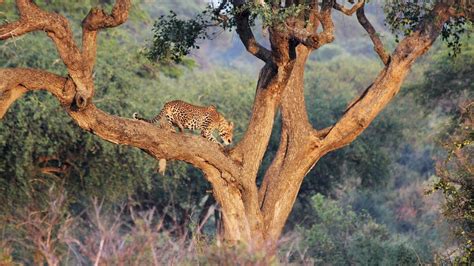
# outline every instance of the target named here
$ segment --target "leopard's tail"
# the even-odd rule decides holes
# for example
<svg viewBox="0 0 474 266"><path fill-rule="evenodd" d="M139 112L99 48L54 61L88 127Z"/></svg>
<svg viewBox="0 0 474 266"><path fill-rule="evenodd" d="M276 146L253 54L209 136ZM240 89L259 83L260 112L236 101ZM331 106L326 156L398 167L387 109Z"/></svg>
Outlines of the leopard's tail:
<svg viewBox="0 0 474 266"><path fill-rule="evenodd" d="M161 112L152 119L151 120L149 119L144 118L139 116L139 115L136 111L135 114L134 112L132 116L133 118L133 119L145 121L149 123L157 123L161 118Z"/></svg>

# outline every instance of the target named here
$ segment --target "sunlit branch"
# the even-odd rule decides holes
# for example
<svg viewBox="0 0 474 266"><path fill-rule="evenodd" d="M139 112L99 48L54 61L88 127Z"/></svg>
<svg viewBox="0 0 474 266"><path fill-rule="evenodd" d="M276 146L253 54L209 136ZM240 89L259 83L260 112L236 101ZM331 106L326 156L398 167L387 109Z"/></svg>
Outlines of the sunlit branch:
<svg viewBox="0 0 474 266"><path fill-rule="evenodd" d="M209 145L208 141L200 136L196 136L184 134L177 134L145 122L110 115L97 108L92 104L80 111L74 111L69 108L74 98L76 87L72 80L46 71L20 68L0 68L0 118L2 118L13 102L29 91L46 90L55 96L71 117L81 128L94 134L112 143L133 146L144 150L154 158L176 159L188 162L202 169L203 165L211 166L221 172L226 172L238 179L240 171L239 166L217 145ZM235 180L238 184L240 180Z"/></svg>
<svg viewBox="0 0 474 266"><path fill-rule="evenodd" d="M422 22L414 33L404 39L399 43L387 65L379 74L373 83L366 89L362 95L353 100L343 116L330 130L323 140L323 146L327 146L329 150L335 150L350 143L367 128L372 121L399 91L400 87L408 72L411 66L418 57L424 54L440 34L444 24L450 17L450 6L443 3L437 3L429 15L437 20L426 20Z"/></svg>

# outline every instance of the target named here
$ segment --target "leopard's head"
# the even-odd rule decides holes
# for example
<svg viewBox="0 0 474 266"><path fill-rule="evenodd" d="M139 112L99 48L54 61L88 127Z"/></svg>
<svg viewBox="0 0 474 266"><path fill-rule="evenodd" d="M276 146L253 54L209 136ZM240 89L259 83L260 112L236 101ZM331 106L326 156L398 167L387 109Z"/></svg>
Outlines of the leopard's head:
<svg viewBox="0 0 474 266"><path fill-rule="evenodd" d="M219 130L220 136L223 141L225 145L229 145L232 143L233 135L233 129L234 125L233 122L231 122L223 121L223 123L220 128Z"/></svg>

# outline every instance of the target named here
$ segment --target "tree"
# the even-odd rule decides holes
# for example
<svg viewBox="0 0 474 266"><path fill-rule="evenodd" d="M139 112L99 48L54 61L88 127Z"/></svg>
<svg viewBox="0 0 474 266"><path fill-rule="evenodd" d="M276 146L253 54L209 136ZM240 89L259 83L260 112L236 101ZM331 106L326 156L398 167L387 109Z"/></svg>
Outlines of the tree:
<svg viewBox="0 0 474 266"><path fill-rule="evenodd" d="M213 11L218 24L233 23L239 36L247 51L265 63L260 73L250 120L243 138L232 148L224 149L198 136L176 133L139 121L108 114L94 106L94 67L96 56L98 32L103 29L119 26L127 20L131 4L131 0L117 0L110 13L93 7L82 22L81 48L76 42L67 19L59 14L45 11L29 0L17 0L16 5L20 15L18 21L0 25L0 39L5 40L36 31L44 31L51 38L67 70L67 77L37 69L11 68L0 69L0 117L4 116L11 104L28 91L46 90L56 97L64 109L79 127L112 143L140 148L155 159L182 160L200 169L211 185L214 197L221 207L223 223L222 237L230 243L243 242L261 247L266 244L273 248L280 235L294 203L303 178L322 156L349 144L367 128L372 121L398 92L414 61L428 50L439 35L449 29L446 23L457 19L472 20L474 16L470 7L457 1L440 1L430 5L399 1L391 2L392 6L405 12L403 18L389 12L388 19L396 30L402 29L407 36L398 43L393 53L388 54L375 30L364 14L365 1L361 0L349 9L333 0L313 1L254 1L224 1ZM372 83L360 96L351 101L341 118L332 126L322 129L313 127L309 121L304 101L303 80L305 63L311 52L334 40L333 9L350 16L355 12L360 23L367 31L384 66ZM281 112L281 127L279 147L272 162L264 174L261 184L257 187L257 175L271 136L277 111ZM266 48L255 39L251 26L257 12L271 18L263 25L268 28L270 48ZM201 31L200 25L195 24L193 30Z"/></svg>

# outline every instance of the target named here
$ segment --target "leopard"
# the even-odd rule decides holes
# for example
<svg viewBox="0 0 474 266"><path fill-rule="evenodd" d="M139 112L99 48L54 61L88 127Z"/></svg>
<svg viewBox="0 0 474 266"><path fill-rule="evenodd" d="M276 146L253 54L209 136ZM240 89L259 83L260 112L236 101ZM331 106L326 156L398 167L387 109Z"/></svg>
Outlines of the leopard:
<svg viewBox="0 0 474 266"><path fill-rule="evenodd" d="M214 137L213 132L217 130L221 139L226 146L232 144L234 124L233 122L228 122L221 113L217 111L217 109L214 105L206 106L198 106L179 100L175 100L165 103L158 115L151 119L140 117L138 113L133 113L133 118L137 120L141 120L152 124L159 123L160 127L174 130L174 127L178 127L179 131L183 133L186 128L192 131L201 130L201 136L212 142L224 146Z"/></svg>

